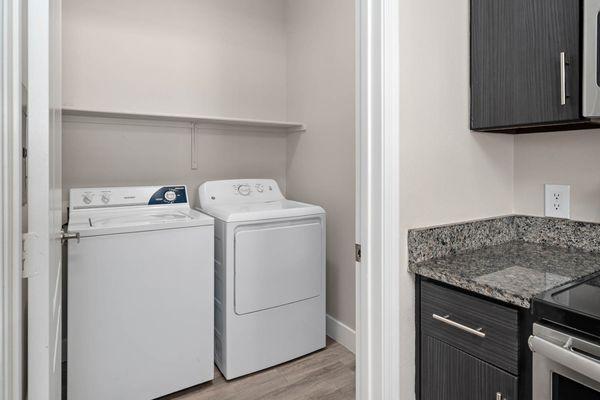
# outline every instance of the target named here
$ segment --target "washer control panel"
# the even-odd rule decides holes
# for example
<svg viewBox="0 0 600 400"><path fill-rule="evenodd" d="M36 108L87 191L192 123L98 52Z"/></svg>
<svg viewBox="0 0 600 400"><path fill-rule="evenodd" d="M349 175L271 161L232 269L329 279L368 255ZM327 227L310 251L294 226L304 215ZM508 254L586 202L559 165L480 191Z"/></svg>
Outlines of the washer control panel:
<svg viewBox="0 0 600 400"><path fill-rule="evenodd" d="M162 204L168 204L187 203L187 194L185 186L169 186L167 187L163 187L156 191L152 196L147 205Z"/></svg>
<svg viewBox="0 0 600 400"><path fill-rule="evenodd" d="M187 188L183 185L178 185L174 186L130 187L94 188L70 189L70 207L72 210L85 208L101 208L114 207L137 206L167 205L174 204L188 204Z"/></svg>
<svg viewBox="0 0 600 400"><path fill-rule="evenodd" d="M265 202L283 200L284 198L275 180L269 179L241 179L239 180L234 180L212 181L206 182L199 187L199 197L200 207L206 206L212 204L235 204Z"/></svg>

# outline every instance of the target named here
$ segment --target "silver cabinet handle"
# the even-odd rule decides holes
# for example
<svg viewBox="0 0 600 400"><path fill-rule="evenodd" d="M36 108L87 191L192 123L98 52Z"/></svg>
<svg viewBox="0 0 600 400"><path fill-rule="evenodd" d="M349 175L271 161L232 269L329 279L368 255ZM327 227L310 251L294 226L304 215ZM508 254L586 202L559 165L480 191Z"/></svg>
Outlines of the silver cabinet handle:
<svg viewBox="0 0 600 400"><path fill-rule="evenodd" d="M566 61L565 52L560 52L560 102L561 106L565 105L566 103Z"/></svg>
<svg viewBox="0 0 600 400"><path fill-rule="evenodd" d="M487 335L482 331L484 328L479 328L475 329L461 324L451 320L449 315L442 316L435 314L431 315L434 319L464 331L479 337L483 338Z"/></svg>

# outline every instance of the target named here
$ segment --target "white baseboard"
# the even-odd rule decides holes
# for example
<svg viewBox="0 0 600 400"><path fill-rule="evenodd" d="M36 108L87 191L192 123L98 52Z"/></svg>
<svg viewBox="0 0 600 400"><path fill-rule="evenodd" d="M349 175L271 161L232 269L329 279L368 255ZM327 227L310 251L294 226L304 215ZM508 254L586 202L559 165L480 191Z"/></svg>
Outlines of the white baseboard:
<svg viewBox="0 0 600 400"><path fill-rule="evenodd" d="M339 321L329 315L326 315L326 334L332 339L341 344L353 353L355 353L355 345L356 335L355 330L351 328Z"/></svg>

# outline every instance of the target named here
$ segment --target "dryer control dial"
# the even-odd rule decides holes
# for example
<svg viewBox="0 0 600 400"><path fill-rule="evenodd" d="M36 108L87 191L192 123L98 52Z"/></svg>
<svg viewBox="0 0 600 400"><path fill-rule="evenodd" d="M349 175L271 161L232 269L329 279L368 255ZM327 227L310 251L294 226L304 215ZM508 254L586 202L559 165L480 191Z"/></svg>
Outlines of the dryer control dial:
<svg viewBox="0 0 600 400"><path fill-rule="evenodd" d="M256 184L256 191L260 193L263 193L264 191L264 186L261 184Z"/></svg>
<svg viewBox="0 0 600 400"><path fill-rule="evenodd" d="M250 195L251 191L251 189L249 185L247 184L242 184L237 187L237 191L240 195L245 196L246 196Z"/></svg>
<svg viewBox="0 0 600 400"><path fill-rule="evenodd" d="M101 197L101 201L105 204L109 203L110 199L111 198L109 193L103 193Z"/></svg>

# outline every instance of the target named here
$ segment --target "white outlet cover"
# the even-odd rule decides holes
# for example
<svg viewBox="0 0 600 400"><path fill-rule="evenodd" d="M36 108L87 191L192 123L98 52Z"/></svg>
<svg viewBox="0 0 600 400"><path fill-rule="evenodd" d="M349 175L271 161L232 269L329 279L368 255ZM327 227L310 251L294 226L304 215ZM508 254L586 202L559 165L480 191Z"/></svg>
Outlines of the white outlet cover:
<svg viewBox="0 0 600 400"><path fill-rule="evenodd" d="M570 185L545 184L545 216L559 218L570 219Z"/></svg>

